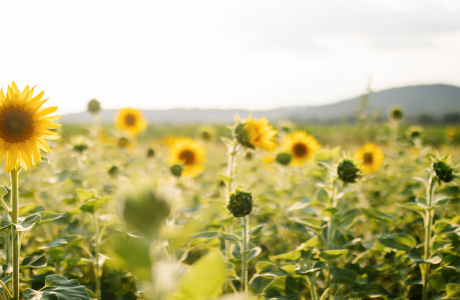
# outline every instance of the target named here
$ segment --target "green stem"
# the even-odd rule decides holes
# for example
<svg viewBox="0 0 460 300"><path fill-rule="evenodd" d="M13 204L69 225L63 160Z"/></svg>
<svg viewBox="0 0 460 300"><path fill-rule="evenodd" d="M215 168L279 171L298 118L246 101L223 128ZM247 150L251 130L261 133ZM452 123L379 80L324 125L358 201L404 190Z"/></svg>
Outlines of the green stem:
<svg viewBox="0 0 460 300"><path fill-rule="evenodd" d="M425 211L425 234L424 257L425 261L429 259L431 255L431 244L432 228L433 208L431 208L434 194L436 181L435 182L433 174L431 174L428 182L427 197L427 204L428 208ZM427 264L422 265L423 281L423 287L422 300L428 300L429 280L429 276L430 266L431 265Z"/></svg>
<svg viewBox="0 0 460 300"><path fill-rule="evenodd" d="M243 226L242 235L242 249L241 254L242 258L241 277L241 291L246 292L248 292L248 269L249 239L249 215L242 217Z"/></svg>
<svg viewBox="0 0 460 300"><path fill-rule="evenodd" d="M228 154L228 167L227 165L228 171L227 173L228 177L228 198L231 192L232 193L234 189L234 182L233 178L235 170L235 156L236 158L238 144L234 140L234 145L232 149ZM227 260L229 260L231 256L231 245L229 241L225 239L225 252ZM233 226L229 225L227 229L228 233L232 234L233 230Z"/></svg>
<svg viewBox="0 0 460 300"><path fill-rule="evenodd" d="M10 299L14 298L13 297L8 289L4 283L0 280L0 283L3 288L3 289L7 294L9 298Z"/></svg>
<svg viewBox="0 0 460 300"><path fill-rule="evenodd" d="M313 300L317 300L317 298L315 284L316 283L315 274L313 274L310 279L310 285L311 299Z"/></svg>
<svg viewBox="0 0 460 300"><path fill-rule="evenodd" d="M332 250L333 248L333 237L334 233L333 228L333 221L334 215L331 215L328 220L327 230L326 245L326 249L328 250ZM332 181L332 185L331 204L334 209L337 205L336 201L337 187L337 180L333 179ZM331 278L330 269L329 266L327 270L326 281L326 287L330 287ZM330 296L330 291L329 294Z"/></svg>
<svg viewBox="0 0 460 300"><path fill-rule="evenodd" d="M94 220L95 232L96 249L95 256L96 269L95 273L96 281L96 295L97 299L101 299L101 281L100 274L101 276L99 261L100 245L99 230L98 217L97 213L93 215Z"/></svg>
<svg viewBox="0 0 460 300"><path fill-rule="evenodd" d="M19 208L18 185L18 174L19 172L16 168L11 171L11 180L12 186L11 190L12 196L12 223L14 224L12 228L13 242L13 261L12 265L13 269L13 300L19 300L19 256L20 252L19 233L15 227L18 223L19 213Z"/></svg>

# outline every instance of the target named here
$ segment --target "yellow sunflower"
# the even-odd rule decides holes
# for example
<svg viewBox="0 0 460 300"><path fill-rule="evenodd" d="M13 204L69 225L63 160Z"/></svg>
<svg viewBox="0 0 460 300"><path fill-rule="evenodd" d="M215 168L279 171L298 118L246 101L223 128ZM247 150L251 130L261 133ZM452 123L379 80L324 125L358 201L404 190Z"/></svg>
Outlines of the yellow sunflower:
<svg viewBox="0 0 460 300"><path fill-rule="evenodd" d="M115 118L116 126L118 129L127 131L134 136L147 127L147 121L142 117L142 111L131 108L124 108L119 110Z"/></svg>
<svg viewBox="0 0 460 300"><path fill-rule="evenodd" d="M360 168L363 172L368 174L377 171L380 167L383 160L384 155L378 146L372 143L368 143L358 150L356 157L357 157L357 161L361 162Z"/></svg>
<svg viewBox="0 0 460 300"><path fill-rule="evenodd" d="M282 146L287 152L291 154L291 165L302 165L306 161L314 156L316 152L320 147L320 145L316 139L312 136L303 131L297 131L292 134L287 136Z"/></svg>
<svg viewBox="0 0 460 300"><path fill-rule="evenodd" d="M42 100L44 95L44 91L33 97L34 87L31 90L27 85L21 93L14 81L10 87L9 85L5 96L2 88L0 91L0 162L5 157L6 170L8 174L14 169L21 166L26 169L36 165L36 161L41 162L40 150L47 152L51 152L49 145L45 139L58 139L61 135L49 129L55 129L61 126L52 122L60 118L60 116L47 116L57 110L58 106L52 107L42 108L42 106L48 99Z"/></svg>
<svg viewBox="0 0 460 300"><path fill-rule="evenodd" d="M268 125L269 120L265 117L257 120L251 118L247 120L244 124L244 130L247 135L247 141L252 147L261 149L270 153L274 151L277 145L276 138L277 131L273 129L273 126Z"/></svg>
<svg viewBox="0 0 460 300"><path fill-rule="evenodd" d="M204 168L202 164L206 161L205 154L205 148L201 146L198 142L189 138L181 138L183 139L178 139L171 145L168 156L168 164L173 165L180 165L184 168L182 172L182 176L190 176L194 177L198 175Z"/></svg>

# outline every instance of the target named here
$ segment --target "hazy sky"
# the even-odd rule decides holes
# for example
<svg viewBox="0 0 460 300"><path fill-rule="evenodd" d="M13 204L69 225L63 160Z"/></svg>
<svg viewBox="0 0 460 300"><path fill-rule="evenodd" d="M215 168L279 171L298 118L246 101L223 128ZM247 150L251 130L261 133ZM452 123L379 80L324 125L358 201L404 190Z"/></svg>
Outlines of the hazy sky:
<svg viewBox="0 0 460 300"><path fill-rule="evenodd" d="M119 108L128 106L146 109L184 107L265 109L290 105L315 105L333 102L358 95L364 91L368 77L372 73L374 90L406 85L429 83L443 83L460 85L460 0L334 0L294 1L250 0L118 1L114 0L80 1L36 1L3 1L0 22L2 41L0 48L0 86L5 87L14 80L22 90L25 85L38 85L37 90L44 90L50 105L60 105L59 113L83 111L91 98L99 98L104 108Z"/></svg>

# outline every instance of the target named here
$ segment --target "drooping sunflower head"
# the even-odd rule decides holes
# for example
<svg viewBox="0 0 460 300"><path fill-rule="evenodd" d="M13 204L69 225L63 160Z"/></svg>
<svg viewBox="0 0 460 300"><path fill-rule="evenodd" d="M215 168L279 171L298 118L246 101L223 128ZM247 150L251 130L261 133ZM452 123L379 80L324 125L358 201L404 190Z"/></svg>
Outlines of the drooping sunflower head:
<svg viewBox="0 0 460 300"><path fill-rule="evenodd" d="M194 177L198 175L204 168L202 164L206 161L205 154L205 148L196 141L189 138L183 138L177 140L171 145L168 156L168 164L173 165L179 165L183 167L181 175L185 177L189 176Z"/></svg>
<svg viewBox="0 0 460 300"><path fill-rule="evenodd" d="M147 127L147 121L143 117L141 111L131 108L124 108L119 110L115 118L116 127L121 130L127 131L134 136Z"/></svg>
<svg viewBox="0 0 460 300"><path fill-rule="evenodd" d="M287 136L282 146L287 152L291 154L291 165L302 165L306 161L314 156L316 152L320 147L320 145L316 139L312 136L303 131L297 131L292 134Z"/></svg>
<svg viewBox="0 0 460 300"><path fill-rule="evenodd" d="M101 110L100 102L96 99L93 99L88 102L88 111L93 114L96 114L100 112Z"/></svg>
<svg viewBox="0 0 460 300"><path fill-rule="evenodd" d="M392 108L389 113L389 118L392 120L399 121L403 118L404 114L404 113L401 107L397 106L396 106Z"/></svg>
<svg viewBox="0 0 460 300"><path fill-rule="evenodd" d="M27 85L21 93L14 81L11 86L8 86L6 95L3 93L3 87L0 91L0 161L5 158L7 174L16 168L23 167L26 169L36 165L36 161L41 162L40 150L47 152L51 151L46 139L57 139L61 136L53 130L61 126L52 122L60 118L60 116L48 116L57 110L57 106L53 107L41 108L48 99L43 100L44 90L34 97L33 93L35 88L30 89Z"/></svg>
<svg viewBox="0 0 460 300"><path fill-rule="evenodd" d="M368 143L358 150L356 157L356 160L360 162L360 168L363 172L368 174L377 171L380 167L383 160L384 155L378 146L372 143Z"/></svg>
<svg viewBox="0 0 460 300"><path fill-rule="evenodd" d="M273 126L268 125L268 119L266 117L256 120L251 118L247 120L243 123L238 123L235 128L235 135L239 143L244 146L252 149L257 148L271 153L274 151L277 145L276 138L277 131L273 129Z"/></svg>
<svg viewBox="0 0 460 300"><path fill-rule="evenodd" d="M72 146L72 150L81 154L87 150L90 146L90 142L89 141L86 137L81 135L76 135L78 136L72 136L70 141L71 141Z"/></svg>
<svg viewBox="0 0 460 300"><path fill-rule="evenodd" d="M214 140L217 134L214 128L210 126L204 125L205 126L200 126L197 131L198 131L198 137L206 142L208 142Z"/></svg>

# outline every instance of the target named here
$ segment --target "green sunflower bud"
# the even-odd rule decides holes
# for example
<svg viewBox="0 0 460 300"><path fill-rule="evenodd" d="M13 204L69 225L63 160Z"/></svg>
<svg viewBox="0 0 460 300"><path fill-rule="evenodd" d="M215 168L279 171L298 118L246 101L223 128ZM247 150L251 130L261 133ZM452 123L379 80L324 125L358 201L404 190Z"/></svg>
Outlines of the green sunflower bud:
<svg viewBox="0 0 460 300"><path fill-rule="evenodd" d="M99 101L95 100L97 99L93 99L89 101L88 106L88 111L93 114L95 114L101 111L101 107Z"/></svg>
<svg viewBox="0 0 460 300"><path fill-rule="evenodd" d="M147 157L149 158L153 158L155 156L155 152L154 149L150 148L151 149L148 149L147 153Z"/></svg>
<svg viewBox="0 0 460 300"><path fill-rule="evenodd" d="M447 183L452 182L453 180L456 176L454 173L455 170L443 160L439 160L433 163L433 168L436 174L438 180Z"/></svg>
<svg viewBox="0 0 460 300"><path fill-rule="evenodd" d="M254 159L253 158L253 153L249 151L247 151L245 155L245 159L250 160Z"/></svg>
<svg viewBox="0 0 460 300"><path fill-rule="evenodd" d="M112 166L108 171L109 175L112 177L117 177L120 171L118 167L116 166Z"/></svg>
<svg viewBox="0 0 460 300"><path fill-rule="evenodd" d="M282 165L284 165L285 166L290 164L291 160L291 154L287 152L279 152L276 157L276 161Z"/></svg>
<svg viewBox="0 0 460 300"><path fill-rule="evenodd" d="M404 114L402 108L400 107L395 107L391 109L390 114L390 118L398 121L402 119Z"/></svg>
<svg viewBox="0 0 460 300"><path fill-rule="evenodd" d="M243 217L250 214L252 211L254 205L251 193L247 193L242 190L238 189L236 189L234 193L230 194L229 204L228 202L227 208L234 217Z"/></svg>
<svg viewBox="0 0 460 300"><path fill-rule="evenodd" d="M340 179L341 180L345 183L355 183L356 179L360 177L359 172L360 171L351 160L345 159L338 165L337 172Z"/></svg>
<svg viewBox="0 0 460 300"><path fill-rule="evenodd" d="M170 169L173 176L178 177L180 177L182 173L183 169L183 167L179 165L176 164L172 166L171 167Z"/></svg>
<svg viewBox="0 0 460 300"><path fill-rule="evenodd" d="M410 127L408 132L407 134L410 139L417 139L421 137L422 133L422 128L418 126L414 126Z"/></svg>
<svg viewBox="0 0 460 300"><path fill-rule="evenodd" d="M242 146L249 148L254 149L254 146L250 144L248 136L246 131L245 130L245 124L243 123L238 123L236 127L235 128L234 133L237 140Z"/></svg>
<svg viewBox="0 0 460 300"><path fill-rule="evenodd" d="M86 150L88 149L88 145L84 144L77 144L73 146L73 150L80 153L81 154Z"/></svg>

